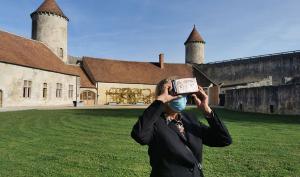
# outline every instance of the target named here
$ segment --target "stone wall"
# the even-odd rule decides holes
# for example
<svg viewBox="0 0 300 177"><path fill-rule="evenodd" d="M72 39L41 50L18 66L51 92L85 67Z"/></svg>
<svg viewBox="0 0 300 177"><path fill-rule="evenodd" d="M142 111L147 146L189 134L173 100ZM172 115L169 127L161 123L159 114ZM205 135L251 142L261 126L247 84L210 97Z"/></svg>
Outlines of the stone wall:
<svg viewBox="0 0 300 177"><path fill-rule="evenodd" d="M269 86L262 87L248 88L239 89L227 90L225 96L225 107L229 109L242 111L249 112L272 113L277 114L287 114L300 115L300 84L293 84L289 85Z"/></svg>
<svg viewBox="0 0 300 177"><path fill-rule="evenodd" d="M185 57L186 63L187 63L194 64L192 63L200 64L204 63L204 43L196 42L192 42L190 43L186 43L185 50Z"/></svg>
<svg viewBox="0 0 300 177"><path fill-rule="evenodd" d="M267 77L272 76L273 81L273 85L277 85L281 84L284 77L291 77L300 76L300 51L295 52L276 54L265 56L251 57L243 59L237 60L239 59L233 60L214 63L202 64L198 65L202 72L203 72L217 84L224 83L223 85L229 85L247 83L260 81Z"/></svg>
<svg viewBox="0 0 300 177"><path fill-rule="evenodd" d="M266 78L256 82L242 83L244 84L230 85L222 86L220 90L220 93L225 94L226 90L238 89L243 88L260 87L265 86L269 86L273 85L272 82L272 76L270 76Z"/></svg>
<svg viewBox="0 0 300 177"><path fill-rule="evenodd" d="M40 41L47 45L53 52L66 63L68 62L67 41L68 35L68 31L67 27L68 25L68 21L63 17L48 13L37 13L39 14L34 14L32 17L32 39ZM63 50L63 57L61 58L60 53L61 53L60 48L64 49Z"/></svg>
<svg viewBox="0 0 300 177"><path fill-rule="evenodd" d="M0 89L3 93L3 101L2 106L5 107L30 106L41 106L64 105L72 105L72 101L76 101L76 91L80 89L76 89L77 76L74 76L52 72L15 65L3 63L0 63L0 70L2 74L0 76ZM31 92L31 98L23 98L23 92L24 80L32 81ZM56 83L62 83L62 98L56 98ZM47 98L43 98L43 83L47 83ZM73 85L73 98L68 98L69 85Z"/></svg>

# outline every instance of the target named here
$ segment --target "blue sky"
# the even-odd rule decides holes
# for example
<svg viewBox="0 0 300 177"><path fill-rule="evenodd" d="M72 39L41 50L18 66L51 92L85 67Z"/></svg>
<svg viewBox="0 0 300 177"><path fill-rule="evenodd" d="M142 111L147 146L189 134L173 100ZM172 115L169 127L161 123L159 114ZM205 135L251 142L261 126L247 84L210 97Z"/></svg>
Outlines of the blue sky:
<svg viewBox="0 0 300 177"><path fill-rule="evenodd" d="M166 62L171 63L184 63L185 53L184 43L195 23L198 30L206 42L205 57L206 62L218 61L228 59L295 50L300 49L300 0L189 0L57 0L57 2L69 18L69 54L76 56L87 56L135 61L158 61L158 53L164 53ZM30 15L44 0L0 0L1 4L0 11L0 29L6 31L29 38L31 34L31 20Z"/></svg>

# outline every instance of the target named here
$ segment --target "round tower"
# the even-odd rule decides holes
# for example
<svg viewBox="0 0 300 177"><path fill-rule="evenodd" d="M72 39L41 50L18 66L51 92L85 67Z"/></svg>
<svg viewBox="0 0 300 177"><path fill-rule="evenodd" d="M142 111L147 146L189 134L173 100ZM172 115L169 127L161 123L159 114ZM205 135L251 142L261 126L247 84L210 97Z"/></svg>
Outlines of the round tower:
<svg viewBox="0 0 300 177"><path fill-rule="evenodd" d="M196 28L195 25L194 25L193 29L189 36L184 44L185 44L185 62L191 64L203 64L204 62L204 50L205 42Z"/></svg>
<svg viewBox="0 0 300 177"><path fill-rule="evenodd" d="M63 62L67 63L68 53L67 53L68 23L69 19L65 15L58 5L55 0L45 0L40 6L37 10L31 13L32 23L32 39L40 41L47 45Z"/></svg>

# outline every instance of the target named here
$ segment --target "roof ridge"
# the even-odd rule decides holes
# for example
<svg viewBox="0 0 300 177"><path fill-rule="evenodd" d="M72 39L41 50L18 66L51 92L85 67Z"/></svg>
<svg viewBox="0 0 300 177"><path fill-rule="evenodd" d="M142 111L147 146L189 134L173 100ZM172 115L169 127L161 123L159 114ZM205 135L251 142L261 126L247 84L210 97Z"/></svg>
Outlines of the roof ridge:
<svg viewBox="0 0 300 177"><path fill-rule="evenodd" d="M89 72L88 72L93 80L99 82L123 83L134 84L151 84L155 85L161 80L169 77L174 75L178 75L184 77L193 77L193 69L190 65L178 64L174 64L166 65L164 69L160 69L157 64L146 62L133 62L123 61L105 60L89 59L85 58L83 62L84 68L88 68Z"/></svg>
<svg viewBox="0 0 300 177"><path fill-rule="evenodd" d="M97 60L101 60L114 61L125 62L140 63L152 63L150 62L135 61L131 61L119 59L107 58L97 58L93 57L83 56L83 59L88 59Z"/></svg>
<svg viewBox="0 0 300 177"><path fill-rule="evenodd" d="M143 61L131 61L127 60L115 59L103 58L99 58L84 56L81 58L85 59L98 60L114 61L124 62L133 63L159 63L159 61L147 61L149 62ZM182 63L165 63L163 64L168 64L183 65L188 65L190 64Z"/></svg>

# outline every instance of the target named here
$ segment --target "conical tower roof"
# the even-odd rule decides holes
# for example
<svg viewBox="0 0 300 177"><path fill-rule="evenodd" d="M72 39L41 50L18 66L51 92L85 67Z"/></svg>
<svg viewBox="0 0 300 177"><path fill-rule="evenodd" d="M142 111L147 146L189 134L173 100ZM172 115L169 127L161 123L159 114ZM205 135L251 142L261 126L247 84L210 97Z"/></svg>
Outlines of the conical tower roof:
<svg viewBox="0 0 300 177"><path fill-rule="evenodd" d="M37 10L32 13L31 16L36 13L40 12L44 12L51 13L56 15L61 16L67 19L68 20L69 20L65 14L63 12L58 5L55 0L45 0L40 6Z"/></svg>
<svg viewBox="0 0 300 177"><path fill-rule="evenodd" d="M193 29L189 36L185 42L184 44L188 43L189 42L200 42L205 43L205 42L198 31L197 30L195 26L195 24L193 28Z"/></svg>

